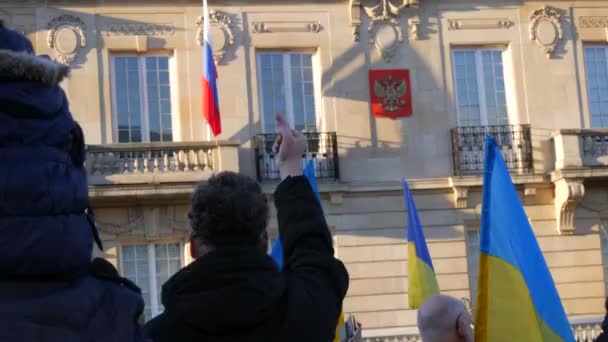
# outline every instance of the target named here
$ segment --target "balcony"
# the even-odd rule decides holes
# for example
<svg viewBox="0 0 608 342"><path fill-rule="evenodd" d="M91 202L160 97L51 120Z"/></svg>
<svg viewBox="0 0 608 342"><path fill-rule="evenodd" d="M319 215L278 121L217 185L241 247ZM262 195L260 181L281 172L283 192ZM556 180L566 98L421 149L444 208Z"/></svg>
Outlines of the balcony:
<svg viewBox="0 0 608 342"><path fill-rule="evenodd" d="M335 132L325 133L310 133L305 133L307 140L306 152L302 155L302 166L303 168L308 160L313 160L317 179L322 180L339 180L339 164L337 148L337 137ZM277 136L276 134L261 134L256 136L254 141L256 161L256 167L257 177L260 182L276 181L280 179L278 164L272 149Z"/></svg>
<svg viewBox="0 0 608 342"><path fill-rule="evenodd" d="M505 125L499 126L459 127L451 130L454 174L458 176L481 174L484 169L484 142L486 134L494 137L501 151L503 157L508 168L512 173L521 174L526 174L532 172L532 147L530 125Z"/></svg>
<svg viewBox="0 0 608 342"><path fill-rule="evenodd" d="M158 185L168 183L195 183L208 178L214 173L225 170L238 171L238 143L230 142L173 142L169 143L135 143L96 145L88 145L86 166L89 176L89 184L93 186L122 185Z"/></svg>
<svg viewBox="0 0 608 342"><path fill-rule="evenodd" d="M555 170L574 170L589 169L588 172L593 173L593 169L601 170L599 168L608 166L608 129L569 129L556 132L553 136L555 151Z"/></svg>

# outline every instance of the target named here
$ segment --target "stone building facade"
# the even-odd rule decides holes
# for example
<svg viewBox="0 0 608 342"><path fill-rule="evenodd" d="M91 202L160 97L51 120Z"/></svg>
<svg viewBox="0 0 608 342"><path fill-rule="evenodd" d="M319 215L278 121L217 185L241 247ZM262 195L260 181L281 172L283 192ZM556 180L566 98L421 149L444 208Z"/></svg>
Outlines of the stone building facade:
<svg viewBox="0 0 608 342"><path fill-rule="evenodd" d="M284 112L295 127L306 131L309 141L306 157L315 161L326 214L334 235L337 255L346 263L352 278L344 309L361 320L367 336L403 335L414 331L416 311L408 310L405 213L399 178L406 175L412 188L442 291L461 298L474 298L483 165L482 136L491 132L498 140L571 320L602 317L608 261L608 1L336 0L332 1L210 0L213 47L219 75L218 82L223 134L212 140L200 112L200 78L202 66L201 2L183 0L0 0L0 19L29 36L38 52L73 67L71 78L63 83L74 114L86 132L91 192L106 250L99 252L144 289L148 318L161 311L159 286L188 260L186 207L194 184L221 170L239 171L259 179L270 196L277 183L276 165L268 147L274 133L273 112ZM406 69L410 70L413 116L394 120L371 116L368 72L372 69ZM271 219L271 230L276 233L276 220Z"/></svg>

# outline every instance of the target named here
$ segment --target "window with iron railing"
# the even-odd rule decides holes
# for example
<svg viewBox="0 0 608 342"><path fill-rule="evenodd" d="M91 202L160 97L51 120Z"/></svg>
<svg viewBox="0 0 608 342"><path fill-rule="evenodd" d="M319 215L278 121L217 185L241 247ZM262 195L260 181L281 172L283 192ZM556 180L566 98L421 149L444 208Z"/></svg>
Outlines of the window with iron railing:
<svg viewBox="0 0 608 342"><path fill-rule="evenodd" d="M301 165L303 169L308 161L312 159L317 179L324 180L339 180L339 167L337 137L335 132L326 133L308 132L305 135L307 139L306 149L301 159ZM280 180L278 162L272 149L277 136L276 134L260 134L255 137L255 144L256 166L257 176L259 181L267 181Z"/></svg>

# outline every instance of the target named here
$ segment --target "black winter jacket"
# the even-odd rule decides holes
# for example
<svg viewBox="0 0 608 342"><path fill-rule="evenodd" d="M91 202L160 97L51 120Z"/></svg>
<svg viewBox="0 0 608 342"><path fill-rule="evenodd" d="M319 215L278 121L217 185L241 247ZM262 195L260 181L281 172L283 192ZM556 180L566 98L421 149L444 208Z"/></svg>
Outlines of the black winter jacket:
<svg viewBox="0 0 608 342"><path fill-rule="evenodd" d="M275 192L275 203L278 213L279 232L284 249L285 268L280 272L274 261L262 251L252 247L224 247L201 257L175 275L163 286L162 301L166 311L146 325L147 334L157 342L172 341L202 341L206 342L257 341L329 342L333 340L339 315L342 309L342 302L348 287L348 274L343 264L333 256L332 240L319 203L305 177L292 177L285 180Z"/></svg>

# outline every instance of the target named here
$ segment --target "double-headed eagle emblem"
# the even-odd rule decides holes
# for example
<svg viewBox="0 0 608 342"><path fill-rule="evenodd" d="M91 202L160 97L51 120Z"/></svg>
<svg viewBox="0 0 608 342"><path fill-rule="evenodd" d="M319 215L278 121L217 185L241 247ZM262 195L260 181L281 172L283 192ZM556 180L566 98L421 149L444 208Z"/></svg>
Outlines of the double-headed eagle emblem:
<svg viewBox="0 0 608 342"><path fill-rule="evenodd" d="M374 81L374 92L376 97L383 99L383 109L388 112L396 112L399 108L407 103L403 98L407 92L407 85L405 79L394 79L389 75L387 78Z"/></svg>

